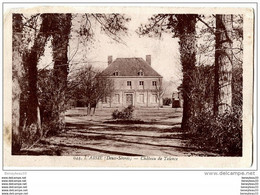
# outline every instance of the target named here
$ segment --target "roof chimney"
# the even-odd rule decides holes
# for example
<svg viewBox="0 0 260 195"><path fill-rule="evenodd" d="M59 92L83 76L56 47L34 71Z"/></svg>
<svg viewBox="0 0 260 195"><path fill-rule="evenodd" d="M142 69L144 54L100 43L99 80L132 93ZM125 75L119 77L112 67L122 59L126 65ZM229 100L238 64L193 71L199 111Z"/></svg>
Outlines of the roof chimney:
<svg viewBox="0 0 260 195"><path fill-rule="evenodd" d="M109 66L112 62L113 61L113 57L112 56L108 56L108 64Z"/></svg>
<svg viewBox="0 0 260 195"><path fill-rule="evenodd" d="M151 55L146 55L146 61L151 67Z"/></svg>

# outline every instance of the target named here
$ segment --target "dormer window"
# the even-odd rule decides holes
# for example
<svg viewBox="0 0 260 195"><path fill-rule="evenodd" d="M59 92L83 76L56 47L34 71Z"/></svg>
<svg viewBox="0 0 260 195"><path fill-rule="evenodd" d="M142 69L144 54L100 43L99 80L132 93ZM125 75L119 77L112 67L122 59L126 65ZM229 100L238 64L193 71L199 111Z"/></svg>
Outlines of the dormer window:
<svg viewBox="0 0 260 195"><path fill-rule="evenodd" d="M119 76L119 72L117 71L116 70L113 74L113 76Z"/></svg>
<svg viewBox="0 0 260 195"><path fill-rule="evenodd" d="M138 76L144 76L144 74L142 70L141 69L138 73Z"/></svg>

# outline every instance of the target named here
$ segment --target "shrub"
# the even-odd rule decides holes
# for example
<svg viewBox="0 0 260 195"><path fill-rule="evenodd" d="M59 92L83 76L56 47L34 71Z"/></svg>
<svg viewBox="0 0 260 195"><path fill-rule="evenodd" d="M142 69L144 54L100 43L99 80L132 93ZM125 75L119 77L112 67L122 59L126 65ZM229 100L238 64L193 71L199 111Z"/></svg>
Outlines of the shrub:
<svg viewBox="0 0 260 195"><path fill-rule="evenodd" d="M234 112L227 112L223 114L218 116L214 116L209 112L205 112L201 113L197 116L192 118L190 123L191 127L191 133L192 143L204 149L213 149L224 155L231 156L242 156L242 114L239 110Z"/></svg>
<svg viewBox="0 0 260 195"><path fill-rule="evenodd" d="M134 109L133 106L127 106L129 107L125 108L121 111L118 110L118 109L114 111L113 110L112 117L114 119L132 119L133 117L133 113Z"/></svg>

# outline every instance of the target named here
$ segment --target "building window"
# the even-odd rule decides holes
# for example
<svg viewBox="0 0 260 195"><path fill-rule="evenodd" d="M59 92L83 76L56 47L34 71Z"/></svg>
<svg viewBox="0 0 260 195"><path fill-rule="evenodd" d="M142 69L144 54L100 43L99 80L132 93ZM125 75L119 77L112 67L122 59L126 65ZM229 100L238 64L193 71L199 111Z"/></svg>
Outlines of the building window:
<svg viewBox="0 0 260 195"><path fill-rule="evenodd" d="M157 86L157 82L156 81L152 81L152 86Z"/></svg>
<svg viewBox="0 0 260 195"><path fill-rule="evenodd" d="M139 97L139 99L140 103L144 103L144 94L140 94Z"/></svg>
<svg viewBox="0 0 260 195"><path fill-rule="evenodd" d="M112 74L115 76L119 76L119 73L120 72L116 71Z"/></svg>
<svg viewBox="0 0 260 195"><path fill-rule="evenodd" d="M144 81L139 81L139 85L142 86L144 85Z"/></svg>
<svg viewBox="0 0 260 195"><path fill-rule="evenodd" d="M142 70L141 69L138 73L138 76L144 76L144 74Z"/></svg>
<svg viewBox="0 0 260 195"><path fill-rule="evenodd" d="M119 94L115 94L115 103L120 103L120 95Z"/></svg>
<svg viewBox="0 0 260 195"><path fill-rule="evenodd" d="M127 86L131 86L131 81L127 81Z"/></svg>
<svg viewBox="0 0 260 195"><path fill-rule="evenodd" d="M155 94L154 93L151 97L151 103L157 103L157 95Z"/></svg>

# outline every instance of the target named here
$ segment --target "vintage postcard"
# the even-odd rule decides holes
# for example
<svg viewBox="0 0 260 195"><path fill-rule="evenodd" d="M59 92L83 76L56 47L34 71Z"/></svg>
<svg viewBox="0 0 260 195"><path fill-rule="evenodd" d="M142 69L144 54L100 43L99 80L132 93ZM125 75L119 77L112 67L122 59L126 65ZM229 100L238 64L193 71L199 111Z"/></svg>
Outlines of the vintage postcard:
<svg viewBox="0 0 260 195"><path fill-rule="evenodd" d="M64 7L41 7L13 9L6 11L4 18L4 116L3 143L4 169L24 167L37 169L46 168L159 168L249 168L253 160L253 121L254 21L254 10L249 8L203 8L159 7L134 7L120 6L116 7L66 6Z"/></svg>

